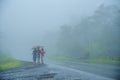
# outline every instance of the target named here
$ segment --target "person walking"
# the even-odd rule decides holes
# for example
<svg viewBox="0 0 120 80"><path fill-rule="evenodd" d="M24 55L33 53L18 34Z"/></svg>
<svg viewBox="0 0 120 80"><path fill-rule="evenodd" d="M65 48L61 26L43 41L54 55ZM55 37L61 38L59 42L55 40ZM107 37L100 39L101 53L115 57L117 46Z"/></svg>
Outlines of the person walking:
<svg viewBox="0 0 120 80"><path fill-rule="evenodd" d="M37 51L35 47L33 49L32 55L33 53L33 63L37 64L36 63L36 57Z"/></svg>
<svg viewBox="0 0 120 80"><path fill-rule="evenodd" d="M41 51L39 45L37 48L37 54L38 62L40 65L40 61Z"/></svg>
<svg viewBox="0 0 120 80"><path fill-rule="evenodd" d="M43 48L41 50L41 63L44 64L44 60L43 59L45 52Z"/></svg>

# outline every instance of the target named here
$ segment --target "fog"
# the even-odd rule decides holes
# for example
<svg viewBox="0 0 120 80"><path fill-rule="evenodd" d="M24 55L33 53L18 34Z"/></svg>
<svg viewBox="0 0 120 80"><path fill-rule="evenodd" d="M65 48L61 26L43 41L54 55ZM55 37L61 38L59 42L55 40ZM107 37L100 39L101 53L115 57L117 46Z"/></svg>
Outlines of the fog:
<svg viewBox="0 0 120 80"><path fill-rule="evenodd" d="M44 46L44 47L46 51L46 55L52 53L52 51L56 51L57 49L53 46L58 42L60 42L56 40L59 39L60 32L61 28L61 26L66 25L71 26L75 26L79 24L82 19L88 16L92 16L99 6L103 4L107 5L114 4L118 4L118 2L107 0L43 0L0 0L0 22L1 40L1 46L4 53L8 53L12 55L14 57L18 59L27 60L32 60L32 52L31 48L34 46L41 45L39 46Z"/></svg>

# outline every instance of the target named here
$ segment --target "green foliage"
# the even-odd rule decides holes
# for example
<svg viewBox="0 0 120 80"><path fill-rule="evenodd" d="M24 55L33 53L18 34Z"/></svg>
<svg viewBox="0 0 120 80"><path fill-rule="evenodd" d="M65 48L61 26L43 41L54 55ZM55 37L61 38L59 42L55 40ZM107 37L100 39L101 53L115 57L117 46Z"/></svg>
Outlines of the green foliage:
<svg viewBox="0 0 120 80"><path fill-rule="evenodd" d="M13 68L22 66L22 62L19 61L11 58L8 58L0 60L0 70L3 70Z"/></svg>
<svg viewBox="0 0 120 80"><path fill-rule="evenodd" d="M8 54L1 52L0 55L0 70L3 70L17 67L21 66L22 64L20 61L16 60L9 54Z"/></svg>
<svg viewBox="0 0 120 80"><path fill-rule="evenodd" d="M115 64L120 65L120 60L108 58L94 58L86 59L82 59L78 57L65 56L61 55L56 55L55 54L47 56L47 58L51 59L51 60L63 62L65 61L72 62L84 62L95 63L108 64L112 64L117 65Z"/></svg>
<svg viewBox="0 0 120 80"><path fill-rule="evenodd" d="M81 20L81 22L76 26L66 26L66 25L61 27L61 32L59 38L58 44L57 45L59 52L63 53L64 54L62 55L67 54L74 57L81 57L81 59L85 57L88 52L91 55L88 57L93 58L101 58L106 59L104 58L108 57L112 59L120 58L119 56L120 50L120 36L119 38L120 30L120 23L117 21L119 21L120 13L120 9L114 6L105 6L103 5L99 7L98 10L95 11L94 15L87 17Z"/></svg>

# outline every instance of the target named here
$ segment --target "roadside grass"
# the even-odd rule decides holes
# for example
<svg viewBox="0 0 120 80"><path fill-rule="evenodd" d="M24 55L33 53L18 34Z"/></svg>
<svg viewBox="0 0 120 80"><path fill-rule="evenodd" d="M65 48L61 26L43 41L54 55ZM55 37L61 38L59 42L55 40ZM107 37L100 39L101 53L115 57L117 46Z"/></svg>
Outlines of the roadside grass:
<svg viewBox="0 0 120 80"><path fill-rule="evenodd" d="M0 70L2 70L14 68L22 66L22 62L11 58L6 58L8 59L4 59L0 60Z"/></svg>
<svg viewBox="0 0 120 80"><path fill-rule="evenodd" d="M93 58L87 59L83 59L76 57L65 56L57 55L48 55L47 57L52 60L63 62L66 61L76 62L80 62L93 63L106 64L116 65L120 65L120 60L111 59L105 58Z"/></svg>

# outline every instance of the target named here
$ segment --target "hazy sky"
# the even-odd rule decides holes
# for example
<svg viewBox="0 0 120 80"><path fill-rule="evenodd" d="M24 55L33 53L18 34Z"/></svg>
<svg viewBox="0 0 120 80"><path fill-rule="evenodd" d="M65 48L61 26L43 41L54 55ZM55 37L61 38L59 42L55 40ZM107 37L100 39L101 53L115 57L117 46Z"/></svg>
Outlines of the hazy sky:
<svg viewBox="0 0 120 80"><path fill-rule="evenodd" d="M31 51L30 49L32 46L41 44L44 45L44 42L42 42L42 37L46 34L50 32L53 32L58 31L60 26L66 24L72 25L73 24L80 21L80 19L86 16L92 15L94 11L98 8L98 6L104 2L104 0L0 0L0 9L1 31L2 31L4 36L2 40L3 40L4 44L3 42L4 47L8 52L14 54L12 55L18 58L23 58L23 59L27 57L28 59L31 55ZM21 55L18 55L19 54Z"/></svg>

